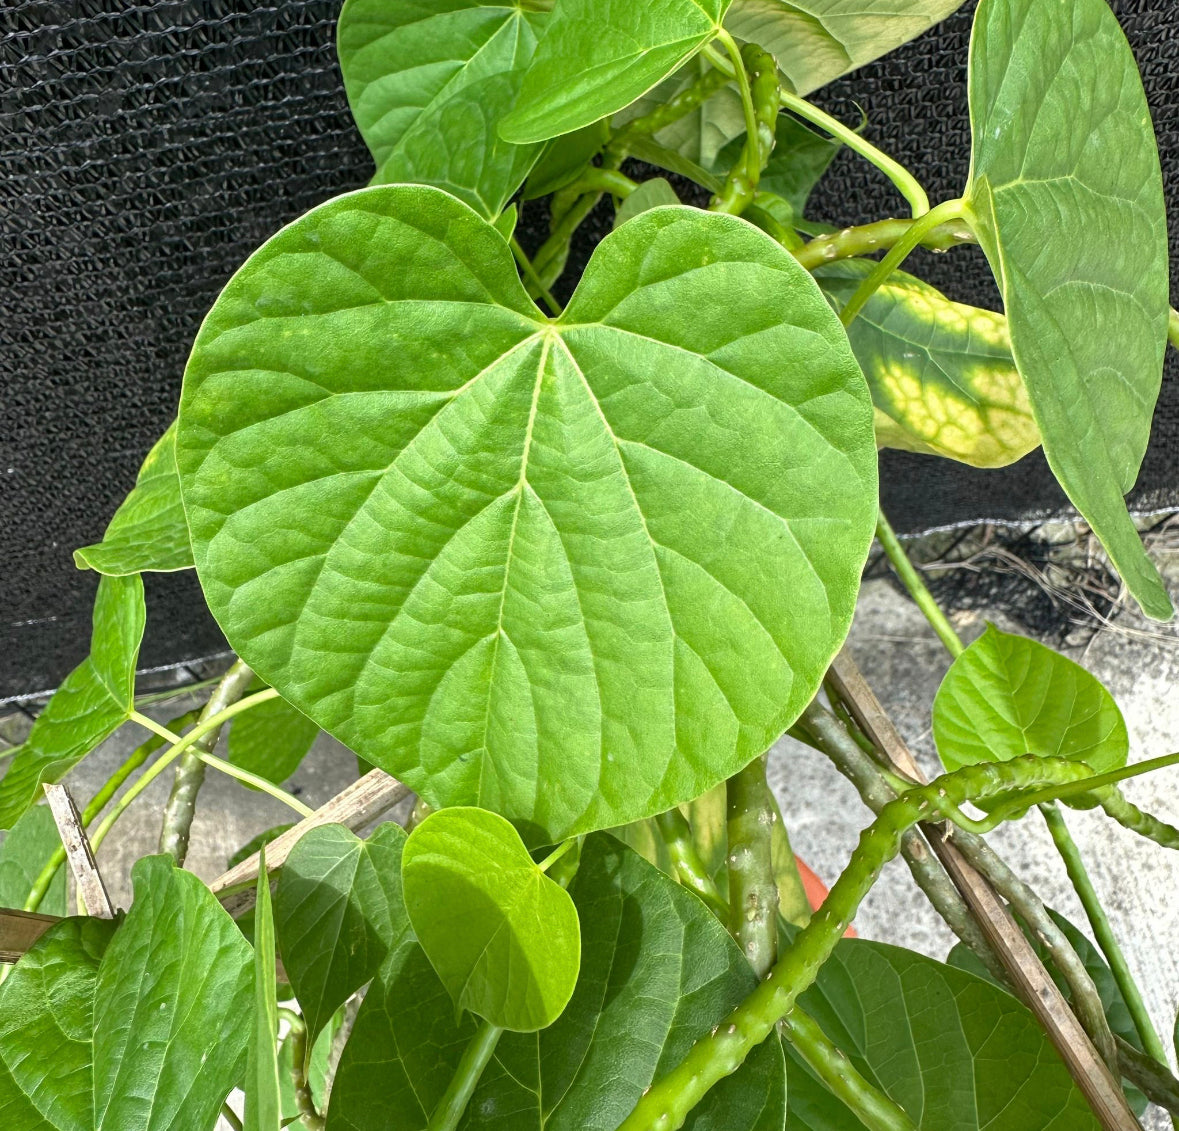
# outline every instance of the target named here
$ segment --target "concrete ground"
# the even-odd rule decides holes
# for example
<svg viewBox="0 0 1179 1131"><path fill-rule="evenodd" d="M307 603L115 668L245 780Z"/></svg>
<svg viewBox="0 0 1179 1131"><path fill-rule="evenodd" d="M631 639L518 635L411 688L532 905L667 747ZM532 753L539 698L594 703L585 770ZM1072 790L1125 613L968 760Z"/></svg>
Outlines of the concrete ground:
<svg viewBox="0 0 1179 1131"><path fill-rule="evenodd" d="M1068 820L1161 1035L1169 1046L1179 1000L1179 855L1148 844L1096 814L1067 811ZM855 659L929 773L938 772L930 730L930 704L950 659L914 605L886 579L864 584L849 644ZM1152 626L1123 607L1097 635L1082 633L1065 649L1107 684L1127 717L1134 761L1179 749L1179 634L1169 626ZM796 850L829 885L838 875L870 815L847 782L818 753L785 738L772 750L771 775ZM281 804L211 771L200 798L188 865L206 880L221 872L234 851L264 829L293 818ZM861 936L891 942L943 959L954 939L914 886L903 863L893 862L866 900L855 923ZM1032 815L991 835L991 842L1050 905L1080 926L1085 919L1041 819ZM166 773L127 813L100 850L98 861L116 903L128 903L130 866L137 857L156 850L160 811L170 785ZM323 734L287 788L314 807L329 799L356 777L355 758ZM142 737L127 727L82 764L70 779L77 795L86 799ZM1125 793L1143 807L1179 824L1179 768L1125 784ZM967 638L979 634L986 620L1019 631L1000 609L982 609L956 616L957 627ZM149 713L166 722L197 700L183 697L151 708ZM1173 593L1179 590L1179 554L1168 554Z"/></svg>

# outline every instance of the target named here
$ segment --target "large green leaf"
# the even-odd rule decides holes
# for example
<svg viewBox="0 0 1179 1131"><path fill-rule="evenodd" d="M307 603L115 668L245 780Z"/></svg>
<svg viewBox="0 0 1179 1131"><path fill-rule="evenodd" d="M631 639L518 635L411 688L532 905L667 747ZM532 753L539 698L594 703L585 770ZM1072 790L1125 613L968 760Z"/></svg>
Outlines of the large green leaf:
<svg viewBox="0 0 1179 1131"><path fill-rule="evenodd" d="M990 627L955 660L936 694L933 711L933 731L941 761L950 770L986 761L1005 761L1028 753L1082 761L1099 774L1125 766L1129 743L1125 721L1111 695L1095 677L1072 661L1036 641Z"/></svg>
<svg viewBox="0 0 1179 1131"><path fill-rule="evenodd" d="M1079 929L1055 911L1048 909L1048 914L1062 931L1093 981L1112 1032L1140 1050L1143 1044L1118 983L1100 951ZM1021 920L1019 924L1064 996L1071 1002L1072 993L1067 981L1053 962L1050 953L1037 933ZM980 959L960 941L952 949L947 957L948 963L994 983L994 977ZM1132 1108L1140 1118L1148 1103L1145 1096L1132 1084L1123 1079L1123 1088Z"/></svg>
<svg viewBox="0 0 1179 1131"><path fill-rule="evenodd" d="M310 749L319 731L319 726L285 700L280 697L262 703L234 719L230 728L228 742L228 757L230 762L276 783L282 783L293 775Z"/></svg>
<svg viewBox="0 0 1179 1131"><path fill-rule="evenodd" d="M796 93L804 95L916 37L961 7L964 0L813 0L734 0L724 21L727 29L738 39L759 44L774 56L781 71Z"/></svg>
<svg viewBox="0 0 1179 1131"><path fill-rule="evenodd" d="M68 675L34 723L24 744L16 752L0 784L0 829L9 829L40 793L42 782L55 782L125 721L133 707L135 665L146 619L142 579L136 574L124 577L101 577L95 602L90 656Z"/></svg>
<svg viewBox="0 0 1179 1131"><path fill-rule="evenodd" d="M94 991L94 1131L208 1131L229 1091L240 1082L244 1073L252 1002L252 951L235 924L202 881L174 865L168 856L140 858L133 868L134 902L127 917L105 952Z"/></svg>
<svg viewBox="0 0 1179 1131"><path fill-rule="evenodd" d="M0 987L0 1111L6 1131L90 1131L94 1129L92 1086L94 990L101 960L116 928L114 921L72 917L52 927L20 961Z"/></svg>
<svg viewBox="0 0 1179 1131"><path fill-rule="evenodd" d="M209 1131L225 1096L240 1080L245 1062L250 996L251 949L204 883L162 856L143 858L133 868L135 899L130 913L117 929L113 921L73 918L53 927L21 961L0 989L0 1114L6 1114L5 1131Z"/></svg>
<svg viewBox="0 0 1179 1131"><path fill-rule="evenodd" d="M973 145L968 214L1004 296L1014 356L1030 395L1047 459L1066 493L1101 540L1127 586L1149 616L1169 619L1172 606L1157 572L1144 551L1122 497L1134 484L1146 445L1160 383L1168 320L1168 248L1162 180L1150 117L1133 55L1105 0L1075 0L1067 5L1023 0L982 0L976 12L970 59L970 105Z"/></svg>
<svg viewBox="0 0 1179 1131"><path fill-rule="evenodd" d="M567 892L537 868L515 829L504 818L484 810L463 807L440 810L426 818L410 835L402 859L405 906L415 935L459 1010L470 1010L496 1026L528 1033L552 1024L564 1009L576 985L580 956L580 939L577 913Z"/></svg>
<svg viewBox="0 0 1179 1131"><path fill-rule="evenodd" d="M254 987L252 1025L247 1052L244 1121L245 1131L281 1131L283 1115L282 1095L278 1060L275 936L269 875L263 846L261 850L254 920Z"/></svg>
<svg viewBox="0 0 1179 1131"><path fill-rule="evenodd" d="M79 568L89 568L106 575L123 576L143 571L166 572L192 568L193 562L188 530L182 506L175 460L175 421L145 457L133 488L113 516L100 543L75 550L74 559Z"/></svg>
<svg viewBox="0 0 1179 1131"><path fill-rule="evenodd" d="M614 0L561 0L553 13L525 77L516 107L500 124L501 137L519 143L541 141L585 127L628 106L688 60L715 35L730 0L663 0L658 4L631 3Z"/></svg>
<svg viewBox="0 0 1179 1131"><path fill-rule="evenodd" d="M610 836L601 833L585 840L578 872L568 888L581 920L582 968L573 998L555 1025L534 1034L504 1033L459 1126L466 1131L614 1131L653 1079L681 1059L692 1044L756 986L756 978L723 927L698 899ZM388 961L368 993L339 1066L328 1112L328 1131L422 1131L476 1027L469 1016L456 1023L450 998L419 947L408 941ZM781 1131L786 1097L780 1042L773 1038L758 1048L737 1072L708 1094L686 1125L692 1131Z"/></svg>
<svg viewBox="0 0 1179 1131"><path fill-rule="evenodd" d="M1040 437L1025 388L1011 354L1006 321L1001 315L951 301L931 286L904 272L894 272L867 302L847 331L871 389L876 413L876 435L880 446L945 456L978 467L1000 467L1016 461L1040 444ZM862 260L849 260L819 268L815 276L840 310L875 264Z"/></svg>
<svg viewBox="0 0 1179 1131"><path fill-rule="evenodd" d="M375 183L413 182L434 185L454 193L488 218L495 218L528 174L540 151L536 145L513 145L497 136L498 123L514 104L548 14L529 10L530 4L485 4L469 0L346 0L338 25L339 57L351 110L377 164Z"/></svg>
<svg viewBox="0 0 1179 1131"><path fill-rule="evenodd" d="M0 907L18 908L23 906L39 873L62 844L54 819L46 806L38 804L30 807L4 836L0 848ZM61 916L66 914L65 868L59 868L38 908L42 913Z"/></svg>
<svg viewBox="0 0 1179 1131"><path fill-rule="evenodd" d="M375 975L390 948L395 945L408 926L401 891L401 856L406 834L397 824L385 823L363 841L339 824L314 828L298 840L281 871L275 899L275 919L279 948L290 983L299 1001L311 1041L345 1000Z"/></svg>
<svg viewBox="0 0 1179 1131"><path fill-rule="evenodd" d="M1099 1125L1061 1060L1031 1012L1007 992L970 974L901 948L858 940L840 941L812 988L802 995L799 1002L862 1074L903 1108L922 1131L1098 1131ZM843 1131L860 1126L854 1115L820 1085L791 1053L787 1131Z"/></svg>
<svg viewBox="0 0 1179 1131"><path fill-rule="evenodd" d="M177 454L200 577L210 606L239 654L284 697L366 759L403 780L435 806L476 804L505 814L540 844L649 815L700 794L760 754L808 703L847 630L876 516L876 463L869 393L838 321L812 279L789 253L742 220L683 208L651 209L600 243L563 318L547 320L527 297L504 239L460 202L434 189L400 186L362 190L317 208L270 241L233 278L204 324L186 373Z"/></svg>

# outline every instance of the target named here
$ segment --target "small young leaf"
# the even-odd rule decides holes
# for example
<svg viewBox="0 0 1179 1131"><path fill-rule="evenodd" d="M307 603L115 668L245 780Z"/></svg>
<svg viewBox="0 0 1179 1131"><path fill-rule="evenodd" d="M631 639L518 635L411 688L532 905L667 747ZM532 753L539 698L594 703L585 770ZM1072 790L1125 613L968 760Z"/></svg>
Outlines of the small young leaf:
<svg viewBox="0 0 1179 1131"><path fill-rule="evenodd" d="M94 991L101 960L117 927L115 921L72 917L52 927L17 964L0 988L0 1109L6 1131L94 1131L93 1096L93 1027Z"/></svg>
<svg viewBox="0 0 1179 1131"><path fill-rule="evenodd" d="M68 675L33 725L26 740L14 756L0 784L0 829L9 829L39 795L42 782L55 782L123 723L133 707L135 669L145 621L145 611L142 579L136 574L124 577L101 577L95 602L90 656Z"/></svg>
<svg viewBox="0 0 1179 1131"><path fill-rule="evenodd" d="M867 1079L900 1105L923 1128L957 1131L1098 1131L1099 1124L1032 1013L1010 994L977 977L902 948L859 940L841 941L812 986L798 1002ZM788 1072L790 1101L786 1131L846 1131L859 1121L818 1082L790 1050Z"/></svg>
<svg viewBox="0 0 1179 1131"><path fill-rule="evenodd" d="M939 455L978 467L1001 467L1016 461L1040 444L1040 436L1024 385L1012 357L1006 321L1001 315L954 302L921 280L898 270L871 297L848 329L850 341L871 388L876 414L876 433L879 446ZM875 265L864 260L849 260L819 268L815 277L839 310Z"/></svg>
<svg viewBox="0 0 1179 1131"><path fill-rule="evenodd" d="M626 107L683 64L715 34L730 0L666 0L658 5L618 3L613 0L563 0L554 11L525 77L515 109L501 122L500 135L516 143L541 141L585 127Z"/></svg>
<svg viewBox="0 0 1179 1131"><path fill-rule="evenodd" d="M175 460L175 421L145 457L133 489L114 514L100 543L75 550L74 557L78 568L89 568L106 575L123 576L144 571L166 572L192 568L193 562L188 529L183 510Z"/></svg>
<svg viewBox="0 0 1179 1131"><path fill-rule="evenodd" d="M678 196L668 181L663 178L654 178L640 184L622 203L615 216L613 227L616 229L629 220L642 213L656 207L667 205L676 205L680 203Z"/></svg>
<svg viewBox="0 0 1179 1131"><path fill-rule="evenodd" d="M456 0L424 5L397 0L347 0L338 21L338 49L345 87L355 120L377 163L376 184L407 182L435 185L455 194L489 219L496 217L527 175L540 152L536 145L513 145L497 136L496 125L515 103L540 32L549 17L524 5L499 5Z"/></svg>
<svg viewBox="0 0 1179 1131"><path fill-rule="evenodd" d="M191 873L175 867L168 856L140 858L132 872L135 896L132 908L104 954L95 987L94 1022L94 1131L209 1131L228 1092L240 1081L245 1068L252 1000L252 951L235 924L205 885Z"/></svg>
<svg viewBox="0 0 1179 1131"><path fill-rule="evenodd" d="M386 955L408 928L401 892L401 856L406 837L400 826L385 822L364 841L339 824L314 828L298 840L279 875L274 908L278 945L287 974L303 1012L310 1042L349 996L368 982L376 973Z"/></svg>
<svg viewBox="0 0 1179 1131"><path fill-rule="evenodd" d="M1169 270L1166 216L1160 167L1149 112L1132 52L1106 0L1073 0L1066 4L1021 0L983 0L976 11L970 56L970 106L973 146L969 217L1004 297L1014 356L1030 396L1049 464L1066 493L1101 540L1131 593L1150 617L1169 619L1172 604L1127 512L1123 495L1133 487L1148 440L1167 338Z"/></svg>
<svg viewBox="0 0 1179 1131"><path fill-rule="evenodd" d="M319 731L319 726L285 700L280 697L260 704L234 719L230 726L228 741L228 756L231 763L276 783L282 783L293 775L310 749Z"/></svg>
<svg viewBox="0 0 1179 1131"><path fill-rule="evenodd" d="M849 625L878 507L870 396L838 320L810 276L785 249L738 218L668 207L644 213L601 241L563 318L548 320L528 298L503 238L454 197L420 186L365 189L322 205L271 239L232 279L202 328L186 373L177 457L204 595L239 656L310 718L436 805L480 804L515 820L532 843L554 843L577 832L629 822L700 794L765 750L813 696Z"/></svg>
<svg viewBox="0 0 1179 1131"><path fill-rule="evenodd" d="M936 695L933 712L933 732L941 760L948 770L987 761L1002 761L1028 754L1075 759L1102 773L1125 766L1128 754L1128 734L1119 708L1099 681L1079 665L1036 641L989 628L954 661Z"/></svg>
<svg viewBox="0 0 1179 1131"><path fill-rule="evenodd" d="M598 833L585 839L578 871L568 888L581 924L581 970L574 995L555 1025L535 1033L504 1033L469 1103L463 1122L464 1131L511 1131L523 1127L568 1131L614 1131L655 1077L680 1058L718 1019L756 987L756 977L723 927L698 899L611 836ZM367 994L338 1068L328 1111L328 1131L421 1131L448 1084L477 1025L470 1014L456 1020L450 997L420 948L410 937L388 960ZM782 1131L787 1093L781 1044L775 1036L758 1047L733 1075L707 1094L686 1125L689 1131Z"/></svg>
<svg viewBox="0 0 1179 1131"><path fill-rule="evenodd" d="M580 939L577 912L567 892L538 869L513 826L499 815L475 808L452 808L435 812L413 830L405 846L402 863L405 906L416 937L459 1010L470 1010L495 1026L529 1033L552 1024L564 1009L576 984L580 958Z"/></svg>
<svg viewBox="0 0 1179 1131"><path fill-rule="evenodd" d="M865 0L854 4L843 0L735 0L725 19L725 26L737 39L755 43L771 53L793 90L803 96L915 38L962 6L964 0L888 0L887 4Z"/></svg>
<svg viewBox="0 0 1179 1131"><path fill-rule="evenodd" d="M255 910L253 1023L247 1055L244 1120L245 1131L282 1131L282 1108L278 1061L275 938L269 877L262 847Z"/></svg>
<svg viewBox="0 0 1179 1131"><path fill-rule="evenodd" d="M0 907L21 908L42 869L61 846L61 841L55 821L45 805L37 804L30 807L4 836L0 848ZM57 872L38 908L44 914L63 916L67 913L65 871L63 866Z"/></svg>

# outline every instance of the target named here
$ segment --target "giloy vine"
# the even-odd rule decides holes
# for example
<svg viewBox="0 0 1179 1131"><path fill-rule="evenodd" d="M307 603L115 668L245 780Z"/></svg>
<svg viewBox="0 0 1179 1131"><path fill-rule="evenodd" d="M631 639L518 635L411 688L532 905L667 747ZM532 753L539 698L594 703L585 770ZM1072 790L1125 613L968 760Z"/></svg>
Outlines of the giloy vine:
<svg viewBox="0 0 1179 1131"><path fill-rule="evenodd" d="M35 934L0 984L0 1113L14 1131L185 1129L428 1131L590 1128L600 1131L870 1131L1134 1128L1149 1098L1179 1120L1179 1084L1060 808L1090 808L1165 849L1179 847L1179 830L1124 797L1119 782L1179 763L1175 753L1133 760L1123 715L1097 679L1060 653L992 627L967 645L878 507L878 447L896 447L989 468L1013 463L1038 446L1146 615L1166 620L1172 604L1124 506L1149 438L1171 311L1162 178L1134 56L1105 0L979 0L968 66L973 161L960 197L932 201L917 175L872 143L872 121L840 122L808 100L810 91L915 37L961 4L756 0L531 0L517 4L346 0L337 28L342 81L376 173L276 231L227 282L193 344L177 411L101 540L74 555L99 578L90 654L53 695L0 779L0 900ZM943 776L915 783L837 667L874 540L953 659L931 711ZM149 736L80 810L80 835L95 849L153 781L174 771L156 854L135 864L133 905L113 920L65 915L64 853L40 796L122 726ZM142 574L192 568L236 658L199 707L164 725L134 688L147 607ZM874 813L842 875L811 908L766 771L767 750L786 732L830 758ZM299 818L244 845L230 875L207 886L183 866L208 771L277 797ZM899 854L961 943L946 963L844 934L884 865ZM1063 857L1097 944L1052 912L982 837L1038 809ZM811 215L810 192L841 148L891 180L903 215L839 229ZM283 789L322 729L351 749L368 775L351 831ZM913 251L979 244L1003 296L1004 314L971 308L901 269ZM1012 963L1032 961L1074 1024L1042 1029ZM613 215L579 279L566 270L589 216ZM946 843L999 901L995 919L936 848ZM391 776L417 794L405 826L386 819ZM1007 905L1039 951L1011 948Z"/></svg>

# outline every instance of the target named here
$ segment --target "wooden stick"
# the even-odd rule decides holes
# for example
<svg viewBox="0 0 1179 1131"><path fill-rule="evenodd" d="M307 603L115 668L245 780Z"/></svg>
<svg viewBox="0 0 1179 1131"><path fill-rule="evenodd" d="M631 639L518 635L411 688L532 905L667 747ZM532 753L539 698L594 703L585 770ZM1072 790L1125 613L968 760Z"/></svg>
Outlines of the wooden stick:
<svg viewBox="0 0 1179 1131"><path fill-rule="evenodd" d="M56 916L27 912L15 909L0 909L0 963L14 963L20 959L49 928L61 920Z"/></svg>
<svg viewBox="0 0 1179 1131"><path fill-rule="evenodd" d="M91 916L107 919L114 918L114 910L104 883L97 867L94 855L76 806L67 787L57 783L45 783L43 787L50 810L55 820L82 903Z"/></svg>
<svg viewBox="0 0 1179 1131"><path fill-rule="evenodd" d="M1023 999L1038 1018L1103 1127L1108 1131L1141 1131L1141 1126L1129 1108L1119 1082L1114 1078L1007 907L987 881L967 863L950 839L946 825L924 823L920 828L954 882ZM907 745L845 648L838 654L829 671L830 679L863 732L902 774L918 783L926 780Z"/></svg>
<svg viewBox="0 0 1179 1131"><path fill-rule="evenodd" d="M321 825L339 823L356 832L390 809L410 793L409 789L383 771L374 769L354 783L309 816L276 838L266 846L267 872L276 871L286 860L292 848L304 834ZM254 884L258 876L259 857L256 853L211 882L210 887L230 914L236 917L253 906L256 896Z"/></svg>

